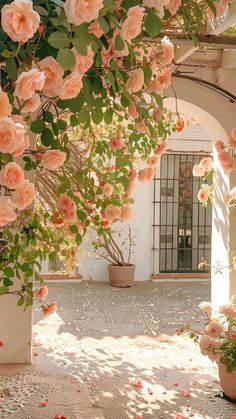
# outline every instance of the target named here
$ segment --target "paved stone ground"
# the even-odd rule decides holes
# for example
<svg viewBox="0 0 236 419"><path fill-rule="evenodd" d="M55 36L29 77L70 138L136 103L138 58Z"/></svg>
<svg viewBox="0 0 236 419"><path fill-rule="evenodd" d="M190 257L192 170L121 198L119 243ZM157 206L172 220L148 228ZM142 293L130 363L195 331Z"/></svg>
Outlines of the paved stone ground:
<svg viewBox="0 0 236 419"><path fill-rule="evenodd" d="M188 338L175 336L175 329L181 325L191 321L196 328L204 324L204 319L197 306L203 300L209 300L210 286L207 282L167 282L157 284L147 283L136 283L132 289L118 289L102 283L83 284L50 284L50 298L58 302L58 312L46 318L42 316L39 309L35 308L35 344L34 348L35 362L33 366L17 367L0 367L0 419L52 419L57 415L62 415L69 419L135 419L138 415L143 419L173 419L178 413L184 418L194 417L196 419L229 419L236 414L236 405L227 402L215 397L220 388L217 382L217 367L200 354L198 348ZM138 377L143 381L143 389L135 388L134 383ZM182 396L185 389L191 393L189 397ZM40 403L48 400L48 406L42 408Z"/></svg>

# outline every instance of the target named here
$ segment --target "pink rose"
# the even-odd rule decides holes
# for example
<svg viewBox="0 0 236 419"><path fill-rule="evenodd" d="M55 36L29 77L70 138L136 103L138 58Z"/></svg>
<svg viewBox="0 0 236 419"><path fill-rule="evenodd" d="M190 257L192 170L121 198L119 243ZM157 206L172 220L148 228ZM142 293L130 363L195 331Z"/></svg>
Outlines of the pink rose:
<svg viewBox="0 0 236 419"><path fill-rule="evenodd" d="M167 36L166 36L162 39L163 55L161 59L161 65L164 66L171 64L174 58L174 46L171 42Z"/></svg>
<svg viewBox="0 0 236 419"><path fill-rule="evenodd" d="M154 151L154 154L158 156L162 156L167 150L168 149L168 145L167 141L163 141L159 143L157 147Z"/></svg>
<svg viewBox="0 0 236 419"><path fill-rule="evenodd" d="M122 149L124 145L124 140L118 137L112 137L110 141L110 146L114 152L115 151Z"/></svg>
<svg viewBox="0 0 236 419"><path fill-rule="evenodd" d="M43 89L45 81L45 77L44 73L36 69L29 70L31 71L21 73L16 82L15 95L16 96L21 100L27 100L32 98L32 97L35 93L35 91L40 91Z"/></svg>
<svg viewBox="0 0 236 419"><path fill-rule="evenodd" d="M148 181L152 181L154 177L155 173L155 168L151 167L149 167L145 170L147 171L146 174L146 180Z"/></svg>
<svg viewBox="0 0 236 419"><path fill-rule="evenodd" d="M41 100L39 94L36 93L27 101L22 100L20 101L23 106L22 105L21 112L24 113L31 113L35 112L39 108L41 104Z"/></svg>
<svg viewBox="0 0 236 419"><path fill-rule="evenodd" d="M128 92L132 94L141 90L144 84L144 74L142 69L140 68L141 69L136 69L132 71L131 70L130 76L126 83L126 88Z"/></svg>
<svg viewBox="0 0 236 419"><path fill-rule="evenodd" d="M210 196L210 188L208 184L203 184L201 187L201 188L198 193L198 198L199 202L203 204L207 203L208 200Z"/></svg>
<svg viewBox="0 0 236 419"><path fill-rule="evenodd" d="M44 94L49 97L54 97L58 95L60 91L62 84L62 80L64 73L64 71L59 64L52 56L49 56L38 62L38 64L42 72L43 71L45 75L45 81L43 91Z"/></svg>
<svg viewBox="0 0 236 419"><path fill-rule="evenodd" d="M49 293L48 287L45 285L41 287L37 293L36 296L38 299L43 300L48 296L48 291Z"/></svg>
<svg viewBox="0 0 236 419"><path fill-rule="evenodd" d="M234 128L231 133L229 139L230 146L233 148L236 148L236 128Z"/></svg>
<svg viewBox="0 0 236 419"><path fill-rule="evenodd" d="M218 155L219 160L222 166L226 172L231 172L233 169L233 162L232 158L229 153L223 150L219 152Z"/></svg>
<svg viewBox="0 0 236 419"><path fill-rule="evenodd" d="M155 110L154 108L153 115L153 119L156 121L154 122L158 122L162 119L164 112L163 113L163 109L160 108L156 108Z"/></svg>
<svg viewBox="0 0 236 419"><path fill-rule="evenodd" d="M0 199L0 227L2 227L16 220L16 215L14 211L16 209L16 205L15 204L11 202L10 198L5 196L1 196Z"/></svg>
<svg viewBox="0 0 236 419"><path fill-rule="evenodd" d="M43 167L49 170L54 170L63 165L67 157L67 155L65 152L58 150L47 150L43 155L41 161Z"/></svg>
<svg viewBox="0 0 236 419"><path fill-rule="evenodd" d="M160 165L160 157L158 155L154 155L150 157L148 161L148 165L152 167L156 167L159 163Z"/></svg>
<svg viewBox="0 0 236 419"><path fill-rule="evenodd" d="M18 164L13 162L11 162L6 164L4 168L0 173L0 183L10 189L18 189L20 185L24 182L24 172Z"/></svg>
<svg viewBox="0 0 236 419"><path fill-rule="evenodd" d="M33 37L39 26L40 21L40 17L38 13L33 10L33 2L29 0L15 0L8 5L3 6L1 13L2 14L1 21L2 26L3 30L13 41L23 43L27 42L31 38Z"/></svg>
<svg viewBox="0 0 236 419"><path fill-rule="evenodd" d="M7 117L11 114L12 110L12 108L9 101L8 96L0 87L0 117Z"/></svg>
<svg viewBox="0 0 236 419"><path fill-rule="evenodd" d="M166 6L169 2L171 0L144 0L143 5L150 8L154 8L158 11L158 15L162 18L164 15L164 6Z"/></svg>
<svg viewBox="0 0 236 419"><path fill-rule="evenodd" d="M205 334L213 338L219 338L223 332L223 328L219 324L215 322L210 322L205 328Z"/></svg>
<svg viewBox="0 0 236 419"><path fill-rule="evenodd" d="M64 193L65 194L61 194L59 198L58 205L59 209L63 211L66 211L74 207L75 205L74 201L66 194Z"/></svg>
<svg viewBox="0 0 236 419"><path fill-rule="evenodd" d="M76 73L72 73L64 79L60 90L59 97L63 100L75 98L77 97L82 87L82 80L80 75Z"/></svg>
<svg viewBox="0 0 236 419"><path fill-rule="evenodd" d="M106 197L110 197L112 195L113 191L113 186L111 184L107 183L105 183L102 188L103 189L103 193Z"/></svg>
<svg viewBox="0 0 236 419"><path fill-rule="evenodd" d="M135 104L131 104L128 108L128 112L132 119L133 117L134 119L139 117L139 113Z"/></svg>
<svg viewBox="0 0 236 419"><path fill-rule="evenodd" d="M24 140L20 146L21 147L19 147L12 153L11 153L13 157L17 157L23 154L28 147L30 146L30 142L29 137L28 135L25 135Z"/></svg>
<svg viewBox="0 0 236 419"><path fill-rule="evenodd" d="M129 185L125 192L125 197L128 198L132 197L134 195L135 189L135 182L131 180L130 179Z"/></svg>
<svg viewBox="0 0 236 419"><path fill-rule="evenodd" d="M216 141L214 145L215 145L217 151L219 152L223 150L224 150L225 145L223 141L219 140L217 141Z"/></svg>
<svg viewBox="0 0 236 419"><path fill-rule="evenodd" d="M112 222L115 220L120 218L121 212L121 208L112 204L109 204L105 209L104 214L106 219Z"/></svg>
<svg viewBox="0 0 236 419"><path fill-rule="evenodd" d="M123 23L121 29L120 35L124 41L126 41L129 43L140 34L145 10L143 7L137 6L136 6L128 8L127 17Z"/></svg>
<svg viewBox="0 0 236 419"><path fill-rule="evenodd" d="M145 120L141 120L143 121L137 122L135 124L135 128L139 133L143 133L144 134L149 133L149 130L145 122Z"/></svg>
<svg viewBox="0 0 236 419"><path fill-rule="evenodd" d="M172 15L176 15L176 14L178 10L181 5L181 0L170 0L167 6L167 8L170 12Z"/></svg>
<svg viewBox="0 0 236 419"><path fill-rule="evenodd" d="M75 54L76 63L72 70L72 71L78 73L82 78L86 72L90 69L93 64L94 60L94 53L91 48L90 46L87 50L87 54L84 56L80 54L74 48L73 50L74 56Z"/></svg>
<svg viewBox="0 0 236 419"><path fill-rule="evenodd" d="M67 222L75 222L77 219L76 207L74 204L73 206L65 211L65 215L64 220Z"/></svg>
<svg viewBox="0 0 236 419"><path fill-rule="evenodd" d="M206 171L205 168L199 165L194 165L192 173L193 173L193 176L197 177L201 177L205 175Z"/></svg>
<svg viewBox="0 0 236 419"><path fill-rule="evenodd" d="M163 90L169 87L171 83L172 70L169 68L165 68L158 72L157 76L150 84L150 90L157 93L158 94L162 94Z"/></svg>
<svg viewBox="0 0 236 419"><path fill-rule="evenodd" d="M27 180L23 182L17 190L13 192L12 196L12 200L17 206L19 210L23 210L24 209L32 203L36 196L34 185Z"/></svg>
<svg viewBox="0 0 236 419"><path fill-rule="evenodd" d="M121 212L120 219L124 221L128 220L132 218L132 208L128 206L124 206L126 207L121 208Z"/></svg>
<svg viewBox="0 0 236 419"><path fill-rule="evenodd" d="M49 315L54 313L55 311L56 313L57 308L57 304L55 303L51 303L50 305L46 306L43 307L43 312L45 315Z"/></svg>
<svg viewBox="0 0 236 419"><path fill-rule="evenodd" d="M75 24L77 26L85 22L90 22L98 18L99 14L99 11L102 9L103 5L103 1L101 0L92 0L88 1L84 0L66 0L64 7L65 13L69 23Z"/></svg>
<svg viewBox="0 0 236 419"><path fill-rule="evenodd" d="M199 165L205 169L207 171L211 171L213 168L213 162L211 158L207 157L205 158L204 158L200 161Z"/></svg>
<svg viewBox="0 0 236 419"><path fill-rule="evenodd" d="M133 169L130 170L129 176L129 180L132 182L133 182L137 179L138 173L137 175L137 170L133 168Z"/></svg>
<svg viewBox="0 0 236 419"><path fill-rule="evenodd" d="M6 117L5 117L0 119L0 152L5 153L13 153L19 147L24 143L24 139L25 129L23 125L19 123L15 123L12 118Z"/></svg>
<svg viewBox="0 0 236 419"><path fill-rule="evenodd" d="M104 32L101 27L98 21L94 21L89 27L89 32L93 34L98 38L100 38L104 33Z"/></svg>
<svg viewBox="0 0 236 419"><path fill-rule="evenodd" d="M180 133L184 131L187 125L187 121L188 122L186 117L184 116L177 116L175 120L175 127L176 131Z"/></svg>

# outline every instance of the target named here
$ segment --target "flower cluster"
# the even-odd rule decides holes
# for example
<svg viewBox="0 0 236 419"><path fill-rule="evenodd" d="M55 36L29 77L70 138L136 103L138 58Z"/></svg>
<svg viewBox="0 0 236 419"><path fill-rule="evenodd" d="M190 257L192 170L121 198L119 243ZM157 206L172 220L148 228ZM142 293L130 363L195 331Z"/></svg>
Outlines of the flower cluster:
<svg viewBox="0 0 236 419"><path fill-rule="evenodd" d="M213 162L211 158L207 157L202 159L198 165L194 165L193 170L193 176L201 177L202 178L202 182L201 187L198 193L198 199L201 204L205 206L210 202L212 202L213 196L213 190L212 186L205 182L207 182L212 180L214 175Z"/></svg>

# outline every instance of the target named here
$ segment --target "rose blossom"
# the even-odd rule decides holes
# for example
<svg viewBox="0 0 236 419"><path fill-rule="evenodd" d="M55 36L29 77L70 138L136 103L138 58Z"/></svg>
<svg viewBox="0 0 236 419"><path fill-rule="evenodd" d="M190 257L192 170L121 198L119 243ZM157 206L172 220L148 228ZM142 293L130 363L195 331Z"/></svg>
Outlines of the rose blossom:
<svg viewBox="0 0 236 419"><path fill-rule="evenodd" d="M12 118L6 117L0 119L0 152L5 153L12 153L19 147L24 143L24 139L25 129L23 125L19 123L15 123Z"/></svg>
<svg viewBox="0 0 236 419"><path fill-rule="evenodd" d="M16 205L12 202L10 198L6 196L1 196L0 199L0 227L7 225L7 224L16 220L16 215L14 211L16 209Z"/></svg>
<svg viewBox="0 0 236 419"><path fill-rule="evenodd" d="M158 156L162 156L166 151L168 148L168 146L167 141L163 141L159 143L157 148L154 150L154 154Z"/></svg>
<svg viewBox="0 0 236 419"><path fill-rule="evenodd" d="M208 356L211 360L214 360L215 359L214 350L215 349L219 346L219 343L213 338L207 335L202 335L199 343L201 352L204 356Z"/></svg>
<svg viewBox="0 0 236 419"><path fill-rule="evenodd" d="M91 24L90 24L89 28L89 32L93 34L98 38L100 38L104 33L104 32L100 25L98 21L97 20L95 21Z"/></svg>
<svg viewBox="0 0 236 419"><path fill-rule="evenodd" d="M130 206L126 206L122 208L121 207L121 212L120 219L124 221L128 220L132 218L132 208Z"/></svg>
<svg viewBox="0 0 236 419"><path fill-rule="evenodd" d="M76 207L74 204L72 207L65 211L65 216L64 218L66 222L75 222L77 219Z"/></svg>
<svg viewBox="0 0 236 419"><path fill-rule="evenodd" d="M225 146L224 142L220 140L219 140L215 142L215 146L217 151L219 152L223 150L224 150L224 146Z"/></svg>
<svg viewBox="0 0 236 419"><path fill-rule="evenodd" d="M134 119L139 117L139 113L135 104L133 104L128 107L128 112L132 119L133 117Z"/></svg>
<svg viewBox="0 0 236 419"><path fill-rule="evenodd" d="M65 152L58 150L47 150L43 155L41 160L43 167L49 170L54 170L63 165L67 157L67 155Z"/></svg>
<svg viewBox="0 0 236 419"><path fill-rule="evenodd" d="M205 175L206 171L206 169L202 166L200 166L200 164L198 165L194 165L193 170L192 169L193 176L197 177L201 177Z"/></svg>
<svg viewBox="0 0 236 419"><path fill-rule="evenodd" d="M134 181L130 181L129 184L129 185L125 192L125 197L128 198L132 197L135 191L135 185Z"/></svg>
<svg viewBox="0 0 236 419"><path fill-rule="evenodd" d="M236 312L232 306L233 305L224 305L220 307L219 308L219 312L220 314L224 314L226 317L235 318L236 318Z"/></svg>
<svg viewBox="0 0 236 419"><path fill-rule="evenodd" d="M110 140L110 146L114 152L115 151L122 149L124 145L124 140L118 137L112 137Z"/></svg>
<svg viewBox="0 0 236 419"><path fill-rule="evenodd" d="M215 339L220 337L223 331L222 325L221 327L218 323L212 322L205 327L205 334Z"/></svg>
<svg viewBox="0 0 236 419"><path fill-rule="evenodd" d="M117 219L119 219L121 214L121 210L120 207L116 206L112 204L111 204L107 206L104 211L104 215L106 219L112 222Z"/></svg>
<svg viewBox="0 0 236 419"><path fill-rule="evenodd" d="M144 84L144 74L142 69L140 68L141 69L136 69L132 71L131 70L130 76L126 83L126 87L127 91L131 94L137 92L141 90Z"/></svg>
<svg viewBox="0 0 236 419"><path fill-rule="evenodd" d="M236 128L234 128L231 133L229 139L230 146L233 148L236 148Z"/></svg>
<svg viewBox="0 0 236 419"><path fill-rule="evenodd" d="M155 92L158 94L162 94L164 89L169 87L171 83L172 70L169 68L165 68L163 69L157 73L156 77L150 84L150 90L151 92Z"/></svg>
<svg viewBox="0 0 236 419"><path fill-rule="evenodd" d="M156 155L154 155L150 157L148 161L148 165L152 167L156 167L159 163L160 165L160 157Z"/></svg>
<svg viewBox="0 0 236 419"><path fill-rule="evenodd" d="M21 112L24 113L31 113L35 112L39 108L41 104L41 100L39 94L35 93L29 100L25 102L25 101L20 100L21 104L23 104L22 109L21 107Z"/></svg>
<svg viewBox="0 0 236 419"><path fill-rule="evenodd" d="M24 172L18 164L14 162L11 162L6 164L4 168L0 173L0 183L10 189L17 189L24 181Z"/></svg>
<svg viewBox="0 0 236 419"><path fill-rule="evenodd" d="M27 40L33 37L39 26L40 21L40 17L38 13L33 10L33 2L29 0L15 0L8 5L3 6L1 13L2 14L1 21L2 26L3 30L13 41L23 43L27 42Z"/></svg>
<svg viewBox="0 0 236 419"><path fill-rule="evenodd" d="M137 6L136 6L128 8L127 17L123 23L121 29L120 35L124 41L126 41L129 43L140 34L145 10L143 7Z"/></svg>
<svg viewBox="0 0 236 419"><path fill-rule="evenodd" d="M113 191L113 186L111 184L107 183L105 183L102 188L103 189L103 193L106 197L110 197L112 195Z"/></svg>
<svg viewBox="0 0 236 419"><path fill-rule="evenodd" d="M80 75L76 73L72 73L64 79L61 88L59 95L60 99L64 100L68 99L72 99L77 97L82 87L82 80Z"/></svg>
<svg viewBox="0 0 236 419"><path fill-rule="evenodd" d="M171 64L174 58L174 46L171 42L167 36L166 36L162 39L163 55L161 61L161 65L164 66Z"/></svg>
<svg viewBox="0 0 236 419"><path fill-rule="evenodd" d="M0 88L0 117L7 117L11 114L12 110L12 108L9 101L8 95Z"/></svg>
<svg viewBox="0 0 236 419"><path fill-rule="evenodd" d="M99 11L102 9L103 5L103 1L101 0L92 0L88 1L84 0L66 0L64 7L65 13L69 23L75 24L77 26L85 22L90 22L98 18L99 14Z"/></svg>
<svg viewBox="0 0 236 419"><path fill-rule="evenodd" d="M167 8L170 12L172 15L176 15L176 14L178 10L181 5L181 0L170 0L167 6Z"/></svg>
<svg viewBox="0 0 236 419"><path fill-rule="evenodd" d="M154 8L158 11L158 15L162 18L164 15L164 6L167 6L170 0L144 0L143 5L150 8Z"/></svg>
<svg viewBox="0 0 236 419"><path fill-rule="evenodd" d="M36 297L41 300L43 300L48 296L48 292L49 292L48 288L45 284L44 286L42 286L36 294Z"/></svg>
<svg viewBox="0 0 236 419"><path fill-rule="evenodd" d="M35 92L36 91L41 91L43 88L45 81L45 77L44 73L36 69L29 70L31 71L21 73L16 82L15 95L16 96L20 99L25 100L31 99Z"/></svg>
<svg viewBox="0 0 236 419"><path fill-rule="evenodd" d="M111 221L106 219L103 219L102 224L103 228L110 228L111 226Z"/></svg>
<svg viewBox="0 0 236 419"><path fill-rule="evenodd" d="M233 162L232 158L229 153L223 150L219 152L218 155L219 160L223 168L226 172L231 172L233 169Z"/></svg>
<svg viewBox="0 0 236 419"><path fill-rule="evenodd" d="M25 135L24 140L20 146L20 147L17 148L12 154L13 157L17 157L23 154L28 147L30 146L30 142L29 137L28 135Z"/></svg>
<svg viewBox="0 0 236 419"><path fill-rule="evenodd" d="M57 304L55 303L51 303L51 304L45 307L44 305L43 310L43 311L45 315L48 315L54 313L57 309Z"/></svg>
<svg viewBox="0 0 236 419"><path fill-rule="evenodd" d="M201 187L201 188L198 193L198 198L199 202L204 204L205 203L208 201L210 194L210 188L208 184L203 184Z"/></svg>
<svg viewBox="0 0 236 419"><path fill-rule="evenodd" d="M201 303L200 302L199 307L203 312L209 314L207 315L211 315L212 311L212 306L211 302L205 302L205 301Z"/></svg>
<svg viewBox="0 0 236 419"><path fill-rule="evenodd" d="M75 205L74 201L66 194L65 193L60 195L58 203L58 206L60 210L66 211L74 207Z"/></svg>
<svg viewBox="0 0 236 419"><path fill-rule="evenodd" d="M164 109L157 108L155 110L154 108L153 115L153 119L156 121L154 122L159 122L162 118L164 113L163 110Z"/></svg>
<svg viewBox="0 0 236 419"><path fill-rule="evenodd" d="M152 181L154 177L155 173L155 168L151 167L149 167L145 170L147 171L146 174L146 180L148 181Z"/></svg>
<svg viewBox="0 0 236 419"><path fill-rule="evenodd" d="M22 210L32 203L36 196L34 185L27 180L23 182L17 190L13 192L12 197L12 201L17 205L18 209Z"/></svg>
<svg viewBox="0 0 236 419"><path fill-rule="evenodd" d="M59 64L52 56L49 56L38 62L39 68L40 66L41 71L43 71L45 75L45 81L43 89L43 92L46 96L51 97L57 96L59 94L62 83L62 79L64 74L64 71Z"/></svg>
<svg viewBox="0 0 236 419"><path fill-rule="evenodd" d="M90 69L93 64L94 60L94 53L91 48L90 46L87 50L87 54L84 56L78 53L76 49L75 48L72 50L75 56L76 61L75 65L72 70L72 71L78 73L82 78L86 72Z"/></svg>
<svg viewBox="0 0 236 419"><path fill-rule="evenodd" d="M199 166L204 168L207 171L211 171L213 167L213 162L211 158L207 157L205 158L204 158L200 161Z"/></svg>
<svg viewBox="0 0 236 419"><path fill-rule="evenodd" d="M176 131L180 133L184 131L187 125L187 118L184 116L178 116L175 121L175 125Z"/></svg>
<svg viewBox="0 0 236 419"><path fill-rule="evenodd" d="M141 120L143 121L137 122L135 124L135 129L140 133L141 133L145 134L149 132L149 130L145 122L145 120Z"/></svg>
<svg viewBox="0 0 236 419"><path fill-rule="evenodd" d="M137 170L133 168L130 170L129 176L129 180L132 182L136 180L138 175L137 172Z"/></svg>

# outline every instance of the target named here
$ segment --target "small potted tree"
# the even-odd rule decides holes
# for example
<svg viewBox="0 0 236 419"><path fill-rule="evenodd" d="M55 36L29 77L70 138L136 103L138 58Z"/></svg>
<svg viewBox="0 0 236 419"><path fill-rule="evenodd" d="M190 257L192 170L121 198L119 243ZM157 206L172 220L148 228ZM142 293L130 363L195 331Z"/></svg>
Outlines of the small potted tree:
<svg viewBox="0 0 236 419"><path fill-rule="evenodd" d="M94 249L96 254L100 257L105 259L109 262L108 266L108 270L109 278L111 285L117 287L131 287L133 283L134 279L135 271L135 265L130 262L132 254L133 247L136 245L132 237L132 234L130 226L128 226L128 233L125 228L121 229L115 231L110 229L105 231L97 240L93 242Z"/></svg>

